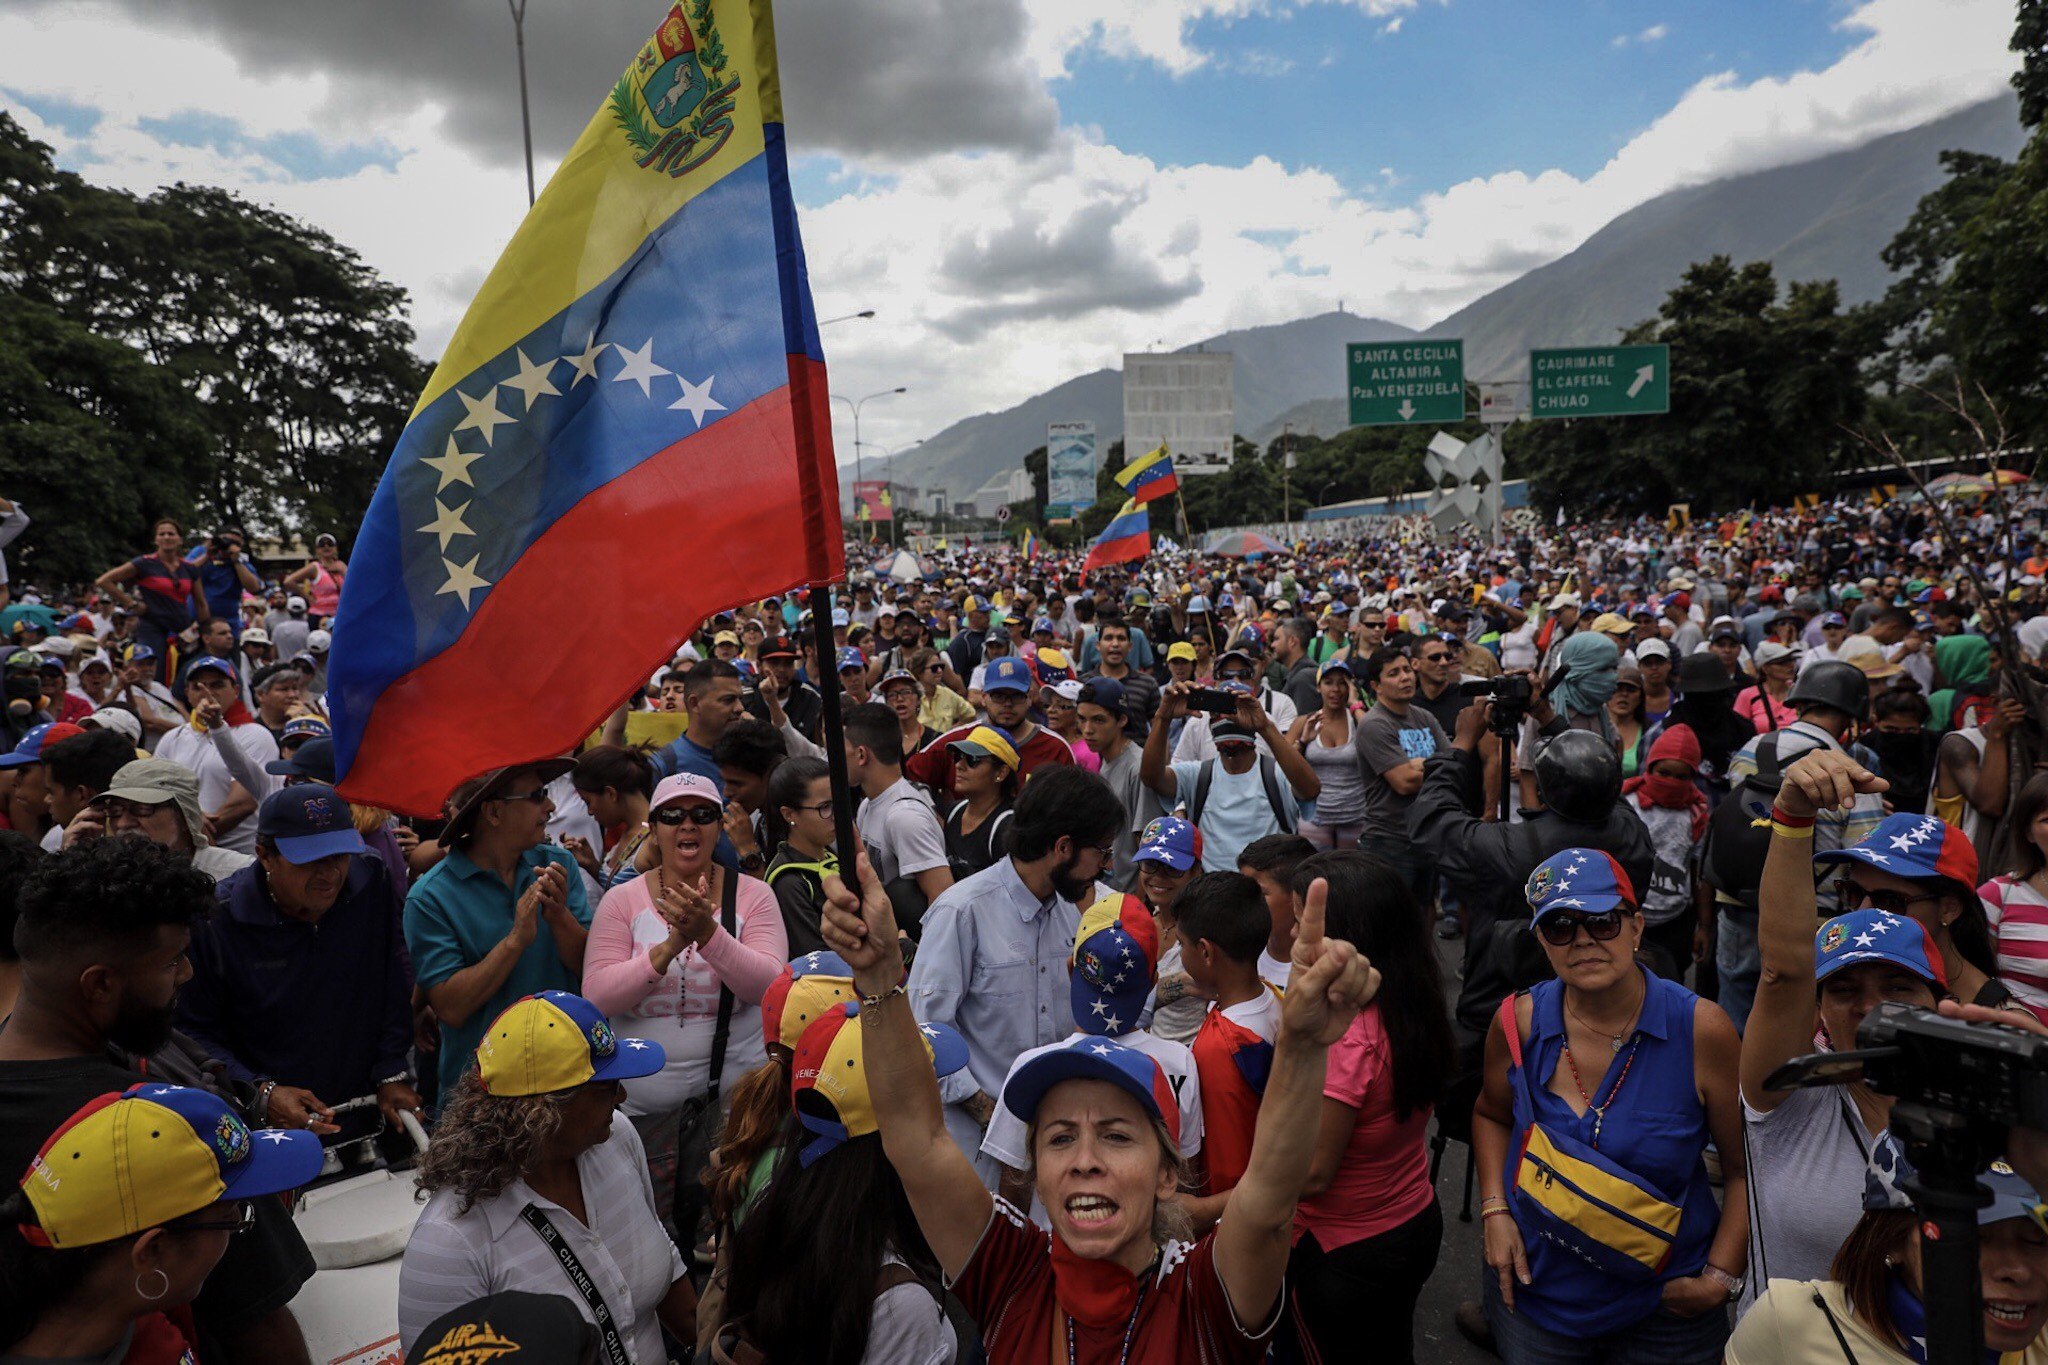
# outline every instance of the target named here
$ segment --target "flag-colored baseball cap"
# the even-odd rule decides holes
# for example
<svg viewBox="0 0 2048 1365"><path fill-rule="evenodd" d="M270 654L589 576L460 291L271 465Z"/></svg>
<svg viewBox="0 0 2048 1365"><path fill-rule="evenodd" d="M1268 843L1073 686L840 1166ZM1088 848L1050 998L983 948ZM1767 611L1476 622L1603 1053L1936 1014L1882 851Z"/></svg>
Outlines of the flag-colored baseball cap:
<svg viewBox="0 0 2048 1365"><path fill-rule="evenodd" d="M236 669L231 663L217 656L208 655L194 659L187 669L185 675L188 680L204 670L216 671L230 679L237 677Z"/></svg>
<svg viewBox="0 0 2048 1365"><path fill-rule="evenodd" d="M835 952L820 950L790 960L767 988L760 1003L765 1044L794 1051L805 1029L834 1005L858 1000L850 966Z"/></svg>
<svg viewBox="0 0 2048 1365"><path fill-rule="evenodd" d="M1945 970L1927 929L1917 921L1875 909L1852 911L1826 921L1815 933L1815 978L1818 983L1844 968L1880 961L1902 968L1946 991L1947 985Z"/></svg>
<svg viewBox="0 0 2048 1365"><path fill-rule="evenodd" d="M806 1167L847 1140L879 1131L879 1123L865 1070L864 1032L858 1018L860 1006L857 1000L831 1006L801 1033L792 1065L792 1096L799 1122L815 1138L801 1150L801 1161ZM949 1075L968 1064L966 1042L948 1025L927 1022L918 1026L938 1077Z"/></svg>
<svg viewBox="0 0 2048 1365"><path fill-rule="evenodd" d="M842 672L852 669L866 669L866 658L859 649L849 646L840 648L836 657L836 670Z"/></svg>
<svg viewBox="0 0 2048 1365"><path fill-rule="evenodd" d="M368 848L356 827L349 803L327 784L305 783L281 788L265 799L258 815L257 835L274 843L279 853L294 865L304 864L339 854L365 853Z"/></svg>
<svg viewBox="0 0 2048 1365"><path fill-rule="evenodd" d="M1074 673L1068 658L1062 651L1048 647L1039 649L1036 656L1036 671L1040 684L1047 686L1053 686L1073 679Z"/></svg>
<svg viewBox="0 0 2048 1365"><path fill-rule="evenodd" d="M1159 951L1157 927L1150 910L1139 898L1124 892L1099 897L1081 917L1070 959L1070 996L1077 1028L1094 1035L1117 1036L1133 1030L1154 982Z"/></svg>
<svg viewBox="0 0 2048 1365"><path fill-rule="evenodd" d="M1866 1168L1862 1207L1871 1212L1911 1210L1916 1204L1904 1187L1917 1173L1895 1137L1888 1131L1873 1142ZM1977 1210L1976 1220L1979 1227L2011 1219L2028 1218L2040 1223L2043 1213L2041 1195L2003 1159L1995 1160L1976 1179L1991 1194L1990 1202Z"/></svg>
<svg viewBox="0 0 2048 1365"><path fill-rule="evenodd" d="M1040 1102L1051 1088L1068 1079L1104 1080L1131 1094L1152 1117L1162 1122L1177 1147L1179 1140L1179 1104L1162 1067L1150 1055L1108 1038L1083 1034L1045 1050L1013 1071L1003 1087L1002 1104L1026 1124L1034 1122Z"/></svg>
<svg viewBox="0 0 2048 1365"><path fill-rule="evenodd" d="M50 722L33 728L26 732L13 750L0 756L0 770L25 766L39 762L46 749L71 738L88 733L81 726L67 722Z"/></svg>
<svg viewBox="0 0 2048 1365"><path fill-rule="evenodd" d="M660 1044L639 1038L616 1039L605 1016L587 999L569 992L550 990L526 996L507 1008L488 1028L477 1050L477 1067L487 1093L504 1098L558 1093L595 1081L624 1081L652 1074L666 1066L666 1053Z"/></svg>
<svg viewBox="0 0 2048 1365"><path fill-rule="evenodd" d="M1532 923L1555 911L1572 910L1595 915L1618 907L1635 908L1640 904L1628 874L1610 854L1591 848L1569 848L1541 862L1525 883L1525 897L1532 910Z"/></svg>
<svg viewBox="0 0 2048 1365"><path fill-rule="evenodd" d="M983 692L991 692L999 690L1028 693L1034 688L1034 682L1031 667L1024 659L1014 656L1004 656L988 663L985 669L983 685Z"/></svg>
<svg viewBox="0 0 2048 1365"><path fill-rule="evenodd" d="M1161 816L1151 821L1145 828L1133 857L1134 862L1159 861L1178 873L1198 864L1202 855L1202 837L1199 830L1189 821L1176 816Z"/></svg>
<svg viewBox="0 0 2048 1365"><path fill-rule="evenodd" d="M296 738L329 738L333 733L327 720L307 715L290 719L286 722L281 738L285 740Z"/></svg>
<svg viewBox="0 0 2048 1365"><path fill-rule="evenodd" d="M37 1221L19 1230L33 1245L69 1249L102 1243L159 1226L219 1202L281 1193L312 1181L323 1164L318 1136L306 1131L252 1130L220 1098L205 1090L145 1082L95 1099L68 1118L44 1144L21 1182Z"/></svg>
<svg viewBox="0 0 2048 1365"><path fill-rule="evenodd" d="M978 725L961 739L949 742L947 748L961 753L994 758L1014 772L1020 767L1020 759L1013 740L1008 731L999 726Z"/></svg>
<svg viewBox="0 0 2048 1365"><path fill-rule="evenodd" d="M1979 861L1970 839L1959 830L1934 816L1900 813L1889 816L1854 846L1814 854L1815 865L1855 861L1889 874L1915 880L1944 879L1973 894L1979 883Z"/></svg>

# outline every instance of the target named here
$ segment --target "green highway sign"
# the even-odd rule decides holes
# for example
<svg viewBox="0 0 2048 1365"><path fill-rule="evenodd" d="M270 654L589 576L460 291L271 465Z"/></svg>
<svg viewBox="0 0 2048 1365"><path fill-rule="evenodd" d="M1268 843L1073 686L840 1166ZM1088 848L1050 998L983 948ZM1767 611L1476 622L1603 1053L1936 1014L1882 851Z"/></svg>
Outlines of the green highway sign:
<svg viewBox="0 0 2048 1365"><path fill-rule="evenodd" d="M1466 409L1462 339L1359 343L1348 346L1349 410L1351 425L1377 425L1419 423L1455 423L1464 420Z"/></svg>
<svg viewBox="0 0 2048 1365"><path fill-rule="evenodd" d="M1531 350L1530 417L1541 418L1653 415L1670 411L1670 361L1668 344L1647 344Z"/></svg>

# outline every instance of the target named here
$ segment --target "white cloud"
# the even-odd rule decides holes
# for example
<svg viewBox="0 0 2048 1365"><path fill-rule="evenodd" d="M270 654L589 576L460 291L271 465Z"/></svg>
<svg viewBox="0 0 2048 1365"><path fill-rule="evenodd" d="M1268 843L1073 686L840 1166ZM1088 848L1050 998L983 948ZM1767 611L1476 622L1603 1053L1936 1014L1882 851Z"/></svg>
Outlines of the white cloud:
<svg viewBox="0 0 2048 1365"><path fill-rule="evenodd" d="M876 320L837 325L827 333L836 392L864 393L906 385L910 392L866 409L862 438L895 447L972 413L999 408L1134 349L1328 310L1341 298L1352 311L1421 327L1576 245L1616 215L1673 187L1825 154L1927 120L1999 92L2010 69L2007 0L1866 0L1840 21L1855 45L1827 68L1746 82L1730 71L1705 77L1587 178L1533 165L1402 202L1392 167L1360 189L1321 169L1256 158L1244 165L1166 165L1073 128L1012 149L821 160L835 197L803 214L820 315L877 309ZM339 76L240 62L216 39L121 23L86 7L0 15L0 106L61 102L102 110L88 135L27 120L71 164L96 180L144 190L179 179L225 184L315 222L414 292L422 349L433 355L524 210L523 178L489 153L448 136L449 111L418 98L365 103L339 124L329 114ZM258 138L179 146L149 130L195 114L248 132L392 149L389 155L346 174L296 181ZM1118 10L1120 25L1167 53L1192 12L1247 17L1257 0L1142 0ZM1406 6L1380 0L1385 24Z"/></svg>
<svg viewBox="0 0 2048 1365"><path fill-rule="evenodd" d="M1631 45L1650 45L1658 42L1668 35L1669 30L1668 25L1659 23L1645 28L1634 34L1619 34L1611 40L1611 47L1622 48Z"/></svg>
<svg viewBox="0 0 2048 1365"><path fill-rule="evenodd" d="M1388 18L1382 34L1398 32L1402 16L1418 7L1423 0L1124 0L1108 6L1097 0L1031 0L1030 11L1032 30L1027 50L1038 70L1048 78L1067 74L1069 59L1079 51L1094 50L1116 58L1153 63L1176 75L1185 75L1218 59L1218 54L1200 49L1190 41L1190 30L1201 21L1238 21L1254 16L1283 17L1310 4L1332 4L1354 9L1371 18Z"/></svg>

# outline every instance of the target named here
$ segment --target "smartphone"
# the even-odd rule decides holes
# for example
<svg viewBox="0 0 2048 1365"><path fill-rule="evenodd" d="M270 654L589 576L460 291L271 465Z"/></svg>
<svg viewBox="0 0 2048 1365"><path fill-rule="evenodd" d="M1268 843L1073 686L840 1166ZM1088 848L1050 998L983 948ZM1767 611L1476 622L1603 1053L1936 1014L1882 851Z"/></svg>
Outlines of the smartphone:
<svg viewBox="0 0 2048 1365"><path fill-rule="evenodd" d="M1239 701L1243 694L1216 688L1196 688L1187 693L1187 704L1190 709L1220 715L1235 715Z"/></svg>

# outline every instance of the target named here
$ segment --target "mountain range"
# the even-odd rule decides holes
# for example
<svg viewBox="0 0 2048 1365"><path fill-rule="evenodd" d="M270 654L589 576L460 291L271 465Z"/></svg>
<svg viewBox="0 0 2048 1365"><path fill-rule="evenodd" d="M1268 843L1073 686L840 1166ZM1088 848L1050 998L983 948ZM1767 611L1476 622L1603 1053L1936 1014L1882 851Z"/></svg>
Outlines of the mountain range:
<svg viewBox="0 0 2048 1365"><path fill-rule="evenodd" d="M1876 299L1890 282L1879 253L1904 224L1920 198L1945 180L1938 154L1955 148L2009 157L2024 143L2015 99L2008 94L1826 157L1673 190L1621 214L1565 256L1521 275L1419 333L1399 324L1337 312L1220 334L1181 349L1232 351L1237 429L1263 445L1290 422L1294 430L1330 434L1348 425L1344 367L1345 343L1427 337L1462 337L1468 379L1521 377L1529 347L1606 343L1653 314L1686 266L1716 254L1774 263L1779 280L1835 278L1847 305ZM1106 368L1075 377L1003 411L967 417L924 441L919 463L930 462L929 482L959 500L1045 442L1048 421L1093 421L1103 448L1122 435L1122 371Z"/></svg>

